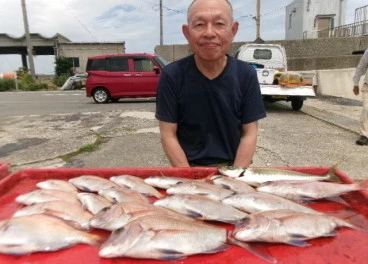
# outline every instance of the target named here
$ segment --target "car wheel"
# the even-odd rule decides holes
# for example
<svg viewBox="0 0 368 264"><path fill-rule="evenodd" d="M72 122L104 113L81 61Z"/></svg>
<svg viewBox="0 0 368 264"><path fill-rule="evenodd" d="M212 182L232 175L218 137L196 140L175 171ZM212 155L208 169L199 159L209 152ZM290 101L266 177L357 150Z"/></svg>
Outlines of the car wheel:
<svg viewBox="0 0 368 264"><path fill-rule="evenodd" d="M293 110L298 111L302 108L303 104L303 100L297 99L295 99L291 101L291 105Z"/></svg>
<svg viewBox="0 0 368 264"><path fill-rule="evenodd" d="M108 91L104 88L97 88L93 93L93 98L96 103L108 103L108 102L110 99L110 95Z"/></svg>

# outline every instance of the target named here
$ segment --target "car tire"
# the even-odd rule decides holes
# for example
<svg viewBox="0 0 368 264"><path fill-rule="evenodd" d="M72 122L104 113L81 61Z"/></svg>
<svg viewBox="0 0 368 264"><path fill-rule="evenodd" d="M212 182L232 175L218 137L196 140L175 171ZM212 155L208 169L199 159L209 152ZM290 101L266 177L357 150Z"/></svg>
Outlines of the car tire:
<svg viewBox="0 0 368 264"><path fill-rule="evenodd" d="M110 95L108 91L104 88L97 88L93 93L93 98L96 103L101 103L105 104L109 102L110 98Z"/></svg>
<svg viewBox="0 0 368 264"><path fill-rule="evenodd" d="M302 108L303 104L304 101L300 99L295 99L291 101L291 105L293 110L298 111Z"/></svg>

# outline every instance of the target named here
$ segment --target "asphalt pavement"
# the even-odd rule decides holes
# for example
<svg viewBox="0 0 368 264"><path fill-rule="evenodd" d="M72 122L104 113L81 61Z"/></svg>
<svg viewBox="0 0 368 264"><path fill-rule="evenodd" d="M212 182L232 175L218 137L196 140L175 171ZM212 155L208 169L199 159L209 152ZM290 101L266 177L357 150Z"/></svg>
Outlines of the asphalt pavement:
<svg viewBox="0 0 368 264"><path fill-rule="evenodd" d="M153 112L135 111L128 112L112 111L105 113L80 113L42 116L22 116L0 119L0 162L11 162L11 172L26 168L63 168L130 167L165 167L170 166L161 148L157 123ZM311 116L340 127L354 133L358 139L359 131L359 120L362 107L362 101L319 95L314 98L309 98L305 101L301 111ZM253 166L268 166L263 159L258 158L257 153L254 158ZM290 108L290 103L280 102L286 105ZM368 148L367 146L355 146L359 148ZM22 129L18 129L21 124Z"/></svg>

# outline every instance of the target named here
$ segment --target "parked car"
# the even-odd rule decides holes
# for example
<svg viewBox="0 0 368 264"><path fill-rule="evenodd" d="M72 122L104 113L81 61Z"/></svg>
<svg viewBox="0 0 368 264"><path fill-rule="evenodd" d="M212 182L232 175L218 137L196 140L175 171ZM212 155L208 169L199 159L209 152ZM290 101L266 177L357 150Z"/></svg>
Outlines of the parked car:
<svg viewBox="0 0 368 264"><path fill-rule="evenodd" d="M88 74L86 82L86 96L93 98L96 103L105 103L118 101L121 98L144 97L155 97L157 92L157 86L161 70L164 66L168 64L164 58L156 54L142 53L135 53L133 54L114 54L89 57L87 64L86 71Z"/></svg>

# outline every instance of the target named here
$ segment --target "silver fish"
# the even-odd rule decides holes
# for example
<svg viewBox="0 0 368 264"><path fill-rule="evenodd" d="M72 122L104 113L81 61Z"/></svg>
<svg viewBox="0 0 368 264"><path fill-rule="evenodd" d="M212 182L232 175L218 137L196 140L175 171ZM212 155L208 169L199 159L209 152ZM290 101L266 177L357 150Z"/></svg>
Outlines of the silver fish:
<svg viewBox="0 0 368 264"><path fill-rule="evenodd" d="M48 179L50 180L43 181L36 184L38 188L44 189L59 190L73 192L75 193L79 191L78 190L74 185L69 182L65 180L52 179Z"/></svg>
<svg viewBox="0 0 368 264"><path fill-rule="evenodd" d="M98 194L102 196L108 200L113 203L126 202L135 202L148 203L150 202L148 198L140 193L133 190L121 187L111 187L113 188L103 189L99 191L98 190Z"/></svg>
<svg viewBox="0 0 368 264"><path fill-rule="evenodd" d="M341 181L335 174L336 167L331 167L328 173L324 175L315 175L293 171L292 170L269 168L249 168L245 169L243 173L239 176L234 178L243 181L253 186L258 186L263 183L273 181L285 180L312 181ZM226 171L226 167L222 167L218 170L224 174Z"/></svg>
<svg viewBox="0 0 368 264"><path fill-rule="evenodd" d="M140 217L148 215L170 215L177 218L182 219L186 218L185 216L178 213L174 211L169 210L149 204L145 204L147 206L140 206L144 204L125 203L119 203L103 209L93 217L90 221L90 225L96 228L111 231L118 229L124 226L128 223ZM194 220L188 217L187 219Z"/></svg>
<svg viewBox="0 0 368 264"><path fill-rule="evenodd" d="M149 259L174 260L183 258L190 255L198 254L213 253L226 250L229 247L227 243L227 230L200 222L183 220L173 217L163 215L159 216L155 215L152 216L148 215L139 218L129 223L123 227L113 232L109 238L100 246L99 256L104 258L127 257Z"/></svg>
<svg viewBox="0 0 368 264"><path fill-rule="evenodd" d="M247 169L247 168L238 167L232 166L221 166L223 167L219 167L218 169L221 174L227 176L234 178L240 177Z"/></svg>
<svg viewBox="0 0 368 264"><path fill-rule="evenodd" d="M348 222L333 216L325 215L320 214L320 215L298 212L291 210L276 210L253 214L247 219L245 219L235 227L233 234L236 239L248 242L260 242L283 243L298 246L306 246L309 244L304 241L320 237L329 237L337 235L337 229L341 227L347 227L364 231L366 230L353 225Z"/></svg>
<svg viewBox="0 0 368 264"><path fill-rule="evenodd" d="M211 199L216 200L221 200L234 194L234 191L233 191L223 188L220 186L205 182L195 181L189 181L191 182L186 182L178 184L167 189L166 192L169 194L195 194L205 196Z"/></svg>
<svg viewBox="0 0 368 264"><path fill-rule="evenodd" d="M191 179L184 178L169 176L151 176L149 177L144 179L144 182L154 187L156 187L162 189L167 189L179 183L194 181Z"/></svg>
<svg viewBox="0 0 368 264"><path fill-rule="evenodd" d="M215 175L210 177L210 180L215 184L239 193L244 193L255 192L256 190L251 186L245 182L229 177L221 175Z"/></svg>
<svg viewBox="0 0 368 264"><path fill-rule="evenodd" d="M128 175L120 175L118 176L114 176L110 178L110 180L118 185L123 187L127 187L138 192L149 196L153 196L157 198L161 198L165 196L156 189L150 185L148 184L142 179L136 176Z"/></svg>
<svg viewBox="0 0 368 264"><path fill-rule="evenodd" d="M293 200L313 200L318 199L327 198L340 195L348 192L367 189L368 191L368 180L365 181L348 184L335 183L331 182L307 181L285 181L267 182L257 187L258 191L269 193L282 197Z"/></svg>
<svg viewBox="0 0 368 264"><path fill-rule="evenodd" d="M82 208L87 210L94 214L98 213L102 208L108 207L112 205L112 203L105 198L97 194L93 193L82 192L77 194L78 199L80 200L82 204Z"/></svg>
<svg viewBox="0 0 368 264"><path fill-rule="evenodd" d="M238 209L250 213L255 213L273 210L280 209L288 209L297 211L302 212L316 214L323 214L308 207L293 201L274 195L266 193L258 192L253 192L251 193L238 193L231 196L222 200L223 203L229 205L233 206Z"/></svg>
<svg viewBox="0 0 368 264"><path fill-rule="evenodd" d="M99 190L113 187L117 187L117 185L111 181L107 179L98 176L92 175L83 175L81 176L69 179L69 182L76 186L79 190L86 192L98 192Z"/></svg>
<svg viewBox="0 0 368 264"><path fill-rule="evenodd" d="M46 214L58 217L63 219L69 222L75 227L79 229L89 229L89 222L93 215L89 212L84 210L81 206L76 204L59 200L61 201L52 201L33 204L29 205L18 210L13 216L14 217L37 214Z"/></svg>
<svg viewBox="0 0 368 264"><path fill-rule="evenodd" d="M4 254L23 255L35 252L46 252L55 251L75 245L80 243L93 245L97 245L103 240L100 236L77 230L72 227L59 218L42 214L16 217L0 221L0 252Z"/></svg>
<svg viewBox="0 0 368 264"><path fill-rule="evenodd" d="M45 202L50 201L54 201L58 200L67 201L79 205L81 204L75 193L58 190L42 189L38 189L24 194L22 194L16 197L16 202L28 205L35 203Z"/></svg>
<svg viewBox="0 0 368 264"><path fill-rule="evenodd" d="M154 205L162 207L173 210L179 213L192 217L203 220L210 220L223 222L232 224L236 223L240 220L248 216L248 214L237 209L231 206L226 205L218 201L213 200L203 196L198 195L186 194L177 194L175 195L171 195L161 199L154 202Z"/></svg>

